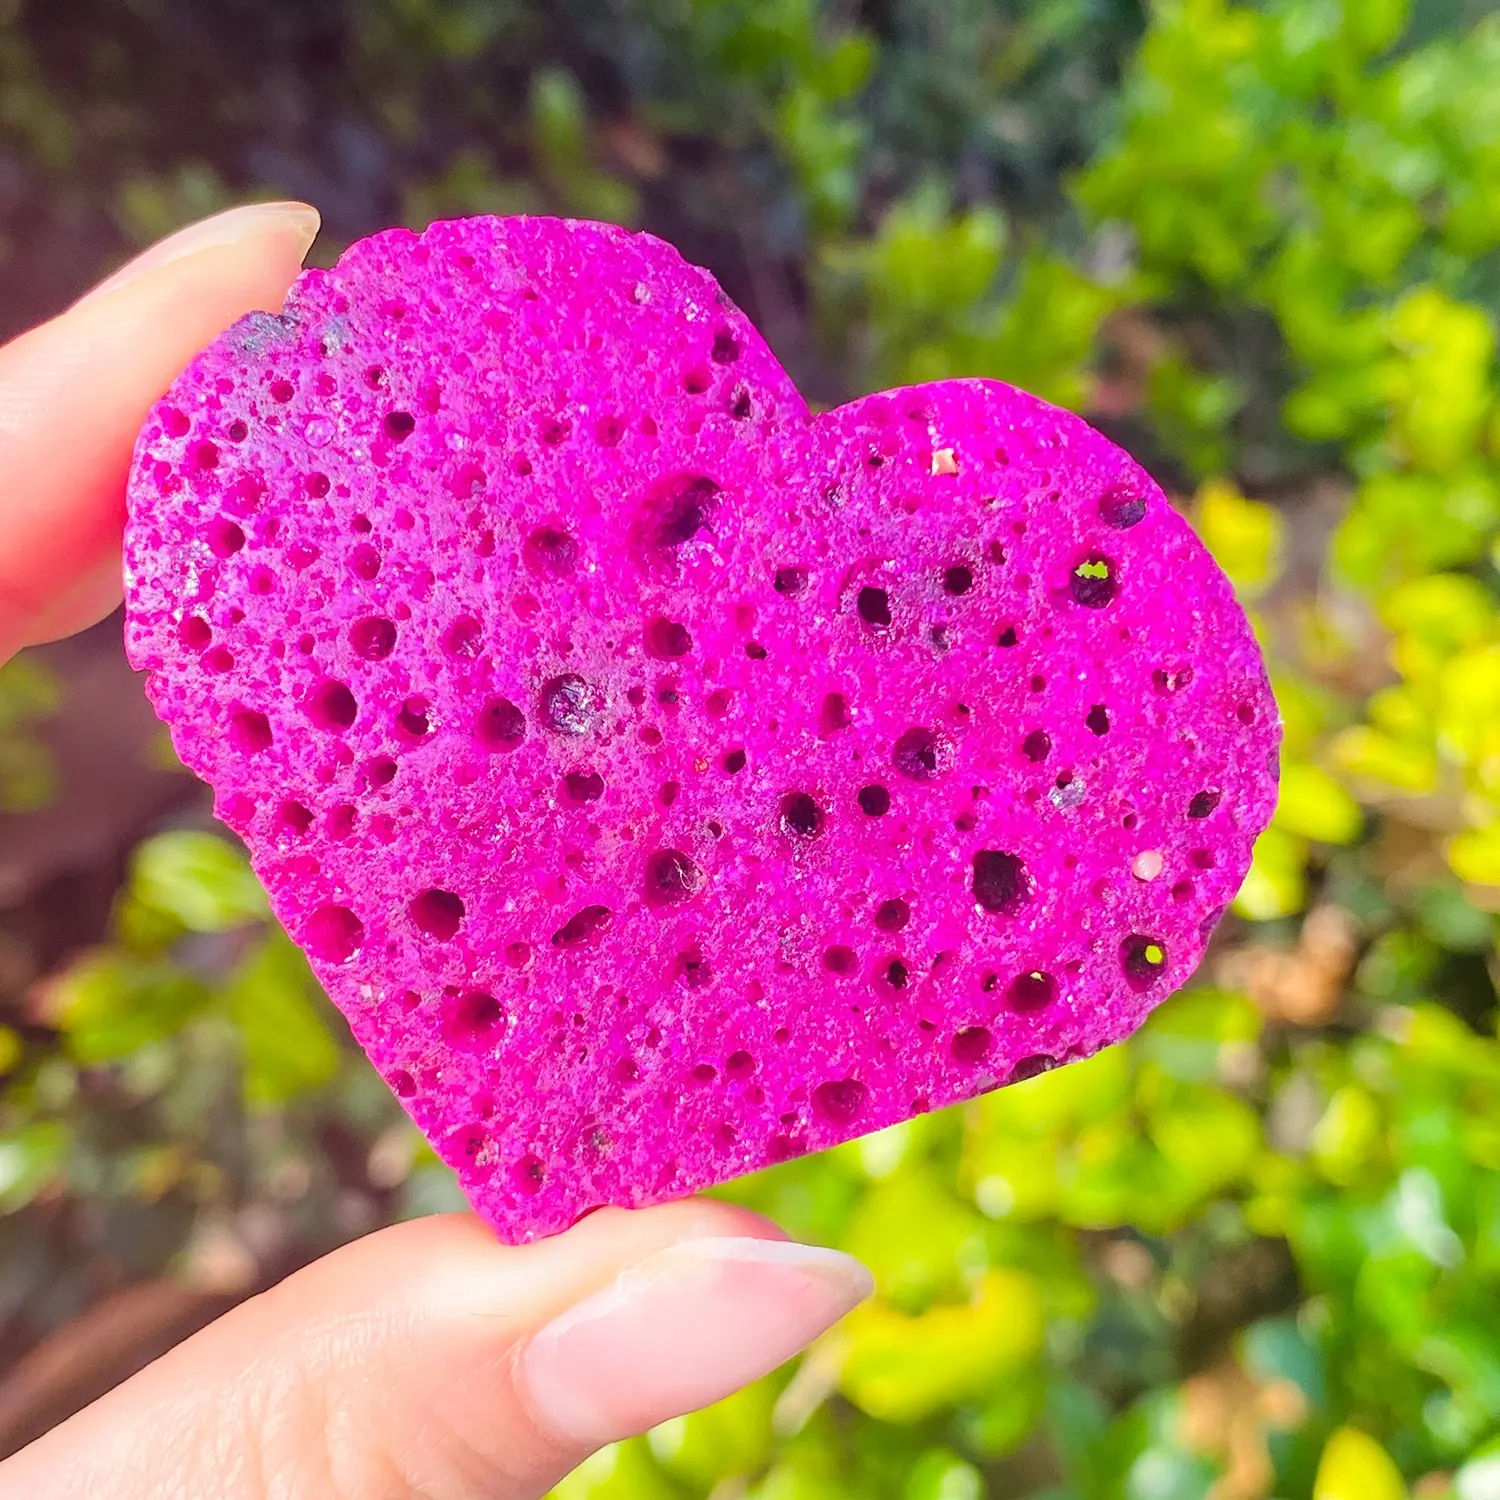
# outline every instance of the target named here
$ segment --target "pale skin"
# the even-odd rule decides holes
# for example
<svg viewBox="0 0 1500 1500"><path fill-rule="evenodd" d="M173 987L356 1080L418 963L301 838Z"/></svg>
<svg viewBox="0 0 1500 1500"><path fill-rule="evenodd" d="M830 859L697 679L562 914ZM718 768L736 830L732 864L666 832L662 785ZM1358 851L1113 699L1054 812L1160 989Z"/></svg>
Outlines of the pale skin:
<svg viewBox="0 0 1500 1500"><path fill-rule="evenodd" d="M474 1217L453 1214L397 1226L345 1247L231 1313L0 1466L0 1500L520 1500L541 1495L596 1448L718 1399L790 1358L870 1292L869 1273L845 1255L788 1242L773 1224L726 1203L693 1200L640 1211L602 1210L559 1237L522 1248L503 1247ZM278 309L317 231L317 213L302 204L236 210L182 232L147 252L61 316L0 348L0 656L85 628L118 605L125 482L135 437L151 405L195 354L245 312Z"/></svg>

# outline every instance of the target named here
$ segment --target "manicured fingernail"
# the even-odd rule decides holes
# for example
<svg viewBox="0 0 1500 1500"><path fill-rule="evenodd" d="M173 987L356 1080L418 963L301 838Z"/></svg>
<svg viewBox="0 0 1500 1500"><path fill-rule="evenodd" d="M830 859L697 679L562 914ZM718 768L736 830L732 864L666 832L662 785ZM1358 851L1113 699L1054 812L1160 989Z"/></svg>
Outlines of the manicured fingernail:
<svg viewBox="0 0 1500 1500"><path fill-rule="evenodd" d="M297 242L300 256L305 256L316 237L321 223L319 212L308 204L292 201L239 206L185 227L142 252L80 300L87 302L173 262L208 249L235 244L254 234L280 229Z"/></svg>
<svg viewBox="0 0 1500 1500"><path fill-rule="evenodd" d="M612 1284L558 1317L531 1339L520 1356L520 1379L538 1422L559 1439L593 1447L641 1432L668 1418L706 1406L781 1365L871 1293L874 1281L859 1262L836 1251L780 1241L745 1238L705 1238L681 1242L622 1272Z"/></svg>

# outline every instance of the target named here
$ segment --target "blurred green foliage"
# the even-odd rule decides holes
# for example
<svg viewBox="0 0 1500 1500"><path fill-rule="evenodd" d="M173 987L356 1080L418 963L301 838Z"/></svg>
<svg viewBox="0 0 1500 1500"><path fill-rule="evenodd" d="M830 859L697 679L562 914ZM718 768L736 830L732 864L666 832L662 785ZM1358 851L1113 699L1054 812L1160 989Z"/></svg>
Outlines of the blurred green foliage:
<svg viewBox="0 0 1500 1500"><path fill-rule="evenodd" d="M1491 1500L1500 1495L1500 1083L1494 914L1500 907L1500 96L1500 16L1465 0L695 0L565 1L378 0L352 21L310 0L295 23L339 42L338 65L293 62L331 103L317 144L235 153L253 97L231 63L201 147L137 130L110 180L113 233L138 242L247 191L307 191L325 203L335 243L392 218L531 210L603 216L656 229L712 263L818 399L955 373L1004 377L1088 413L1153 466L1233 580L1266 647L1287 730L1277 815L1206 971L1130 1041L1089 1061L722 1190L871 1265L878 1295L794 1366L728 1401L597 1455L559 1487L559 1500L1006 1500ZM58 1203L85 1203L117 1229L127 1269L188 1265L203 1224L275 1205L308 1255L381 1219L452 1204L454 1188L355 1053L230 843L202 829L173 829L136 851L106 934L32 988L0 1034L0 1252L51 1235ZM57 73L54 32L33 14L0 25L0 134L50 201L65 201L84 146L77 81ZM44 791L30 727L49 706L47 683L24 661L0 675L0 797L25 803ZM124 71L100 46L91 87L128 96ZM127 59L143 35L101 28Z"/></svg>
<svg viewBox="0 0 1500 1500"><path fill-rule="evenodd" d="M58 705L58 687L52 675L36 660L22 656L0 666L0 812L19 813L45 806L55 792L55 776L52 761L37 731Z"/></svg>

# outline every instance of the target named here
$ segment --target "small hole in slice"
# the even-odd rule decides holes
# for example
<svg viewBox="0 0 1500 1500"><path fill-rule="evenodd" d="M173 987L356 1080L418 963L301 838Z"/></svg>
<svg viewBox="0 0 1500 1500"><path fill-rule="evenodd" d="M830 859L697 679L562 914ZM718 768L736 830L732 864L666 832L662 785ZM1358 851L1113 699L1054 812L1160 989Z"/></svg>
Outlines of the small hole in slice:
<svg viewBox="0 0 1500 1500"><path fill-rule="evenodd" d="M483 627L477 618L466 615L454 620L445 631L442 642L444 652L451 658L462 661L478 659L483 647Z"/></svg>
<svg viewBox="0 0 1500 1500"><path fill-rule="evenodd" d="M1167 952L1160 940L1146 935L1132 934L1123 941L1120 948L1121 965L1127 982L1135 992L1141 993L1152 987L1165 973L1167 962Z"/></svg>
<svg viewBox="0 0 1500 1500"><path fill-rule="evenodd" d="M190 616L183 619L178 626L178 640L189 651L200 652L208 646L212 638L211 628L205 619L197 616Z"/></svg>
<svg viewBox="0 0 1500 1500"><path fill-rule="evenodd" d="M851 719L847 702L842 694L834 692L826 695L820 710L819 728L820 738L827 739L850 725Z"/></svg>
<svg viewBox="0 0 1500 1500"><path fill-rule="evenodd" d="M350 628L349 637L351 645L357 655L367 660L380 660L389 656L395 647L397 636L396 626L393 622L382 617L367 617L356 622Z"/></svg>
<svg viewBox="0 0 1500 1500"><path fill-rule="evenodd" d="M1158 668L1153 670L1152 676L1153 686L1157 692L1166 695L1173 695L1192 682L1194 674L1191 666L1184 665L1173 669Z"/></svg>
<svg viewBox="0 0 1500 1500"><path fill-rule="evenodd" d="M276 815L276 826L280 831L293 836L300 837L308 831L313 821L313 814L305 805L294 800L286 800L279 805Z"/></svg>
<svg viewBox="0 0 1500 1500"><path fill-rule="evenodd" d="M365 767L365 775L370 786L374 788L384 787L394 780L397 770L397 762L389 756L379 756L370 760Z"/></svg>
<svg viewBox="0 0 1500 1500"><path fill-rule="evenodd" d="M535 528L528 536L523 547L524 560L534 573L557 578L565 578L577 569L580 553L578 543L568 532L559 527L547 525Z"/></svg>
<svg viewBox="0 0 1500 1500"><path fill-rule="evenodd" d="M1054 1069L1058 1066L1057 1058L1049 1054L1039 1053L1021 1059L1013 1068L1009 1081L1013 1083L1028 1081Z"/></svg>
<svg viewBox="0 0 1500 1500"><path fill-rule="evenodd" d="M555 733L578 736L588 733L596 724L600 706L597 695L589 683L579 674L563 674L546 681L541 692L541 715L544 726Z"/></svg>
<svg viewBox="0 0 1500 1500"><path fill-rule="evenodd" d="M981 1026L972 1026L959 1030L953 1037L950 1048L954 1060L962 1065L972 1066L982 1062L992 1049L993 1037L988 1028Z"/></svg>
<svg viewBox="0 0 1500 1500"><path fill-rule="evenodd" d="M972 890L975 900L985 911L999 915L1011 915L1032 896L1032 883L1023 861L1013 854L998 850L980 850L974 855L972 865Z"/></svg>
<svg viewBox="0 0 1500 1500"><path fill-rule="evenodd" d="M565 778L565 789L570 800L578 804L586 804L596 802L602 798L605 788L603 777L595 772L578 770L569 772Z"/></svg>
<svg viewBox="0 0 1500 1500"><path fill-rule="evenodd" d="M868 1098L868 1087L853 1077L823 1082L814 1089L812 1099L814 1112L835 1125L847 1125L861 1112Z"/></svg>
<svg viewBox="0 0 1500 1500"><path fill-rule="evenodd" d="M804 839L814 839L820 835L824 827L825 815L813 797L804 792L790 792L783 797L780 804L779 819L783 833Z"/></svg>
<svg viewBox="0 0 1500 1500"><path fill-rule="evenodd" d="M241 527L234 522L224 518L218 518L210 522L207 533L210 548L215 556L225 560L239 551L245 546L245 535Z"/></svg>
<svg viewBox="0 0 1500 1500"><path fill-rule="evenodd" d="M424 698L412 698L405 701L397 716L397 725L400 732L405 736L412 739L421 739L431 731L430 706Z"/></svg>
<svg viewBox="0 0 1500 1500"><path fill-rule="evenodd" d="M1078 604L1091 609L1102 609L1113 601L1118 591L1118 576L1114 565L1109 559L1094 553L1080 561L1071 573L1070 586L1072 596Z"/></svg>
<svg viewBox="0 0 1500 1500"><path fill-rule="evenodd" d="M1188 806L1187 815L1190 819L1199 820L1208 818L1217 809L1223 794L1215 789L1206 789L1195 794Z"/></svg>
<svg viewBox="0 0 1500 1500"><path fill-rule="evenodd" d="M233 748L241 753L254 754L268 749L274 741L269 721L265 714L251 710L240 710L233 713L230 720L230 742Z"/></svg>
<svg viewBox="0 0 1500 1500"><path fill-rule="evenodd" d="M517 1191L527 1196L534 1196L540 1192L545 1180L545 1170L542 1161L535 1155L529 1154L522 1157L513 1164L510 1171L511 1180Z"/></svg>
<svg viewBox="0 0 1500 1500"><path fill-rule="evenodd" d="M844 945L835 945L826 949L822 958L823 966L832 973L843 976L853 973L858 966L858 959L853 949Z"/></svg>
<svg viewBox="0 0 1500 1500"><path fill-rule="evenodd" d="M1139 523L1146 515L1147 505L1145 497L1137 493L1126 484L1121 483L1110 487L1101 495L1098 508L1100 516L1108 526L1118 530L1128 529Z"/></svg>
<svg viewBox="0 0 1500 1500"><path fill-rule="evenodd" d="M893 765L898 772L909 780L920 782L932 781L945 772L951 759L951 747L946 738L938 731L926 726L915 726L902 733L893 746Z"/></svg>
<svg viewBox="0 0 1500 1500"><path fill-rule="evenodd" d="M868 625L875 628L889 627L892 619L887 590L868 585L861 588L858 594L856 604L858 615Z"/></svg>
<svg viewBox="0 0 1500 1500"><path fill-rule="evenodd" d="M654 538L658 546L671 549L680 547L689 542L701 531L708 528L721 491L720 486L705 476L686 476L669 481L656 497L653 509L655 513Z"/></svg>
<svg viewBox="0 0 1500 1500"><path fill-rule="evenodd" d="M503 1028L504 1012L497 998L488 992L472 990L462 993L448 1010L444 1029L449 1040L462 1044L476 1045L490 1045Z"/></svg>
<svg viewBox="0 0 1500 1500"><path fill-rule="evenodd" d="M476 721L475 736L486 749L505 751L513 750L523 742L526 732L526 722L521 709L507 698L492 698L483 706Z"/></svg>
<svg viewBox="0 0 1500 1500"><path fill-rule="evenodd" d="M1057 993L1056 982L1052 975L1044 971L1032 970L1018 975L1012 979L1007 991L1007 998L1012 1009L1022 1012L1033 1012L1043 1009L1055 1000Z"/></svg>
<svg viewBox="0 0 1500 1500"><path fill-rule="evenodd" d="M465 905L457 895L439 888L430 888L423 891L411 902L408 910L414 924L425 935L439 941L446 941L455 936L465 915Z"/></svg>
<svg viewBox="0 0 1500 1500"><path fill-rule="evenodd" d="M324 962L336 964L347 962L361 947L365 934L364 925L350 908L340 905L326 905L316 909L309 918L303 930L303 946L310 955Z"/></svg>
<svg viewBox="0 0 1500 1500"><path fill-rule="evenodd" d="M580 909L563 926L553 933L551 941L554 947L565 949L576 948L603 933L611 925L613 913L604 905L593 904Z"/></svg>
<svg viewBox="0 0 1500 1500"><path fill-rule="evenodd" d="M677 849L669 848L656 851L647 861L646 884L646 896L649 903L658 906L679 905L691 899L702 888L704 881L703 871L688 855Z"/></svg>
<svg viewBox="0 0 1500 1500"><path fill-rule="evenodd" d="M656 659L663 660L678 659L688 654L692 646L691 635L682 624L657 616L646 625L645 637L647 654Z"/></svg>

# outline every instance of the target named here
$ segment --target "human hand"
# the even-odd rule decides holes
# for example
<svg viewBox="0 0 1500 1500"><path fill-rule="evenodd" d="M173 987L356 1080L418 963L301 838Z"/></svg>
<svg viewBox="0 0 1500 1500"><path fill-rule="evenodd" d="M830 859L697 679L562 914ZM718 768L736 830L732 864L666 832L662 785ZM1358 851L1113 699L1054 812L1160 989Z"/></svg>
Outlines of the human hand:
<svg viewBox="0 0 1500 1500"><path fill-rule="evenodd" d="M869 1273L845 1255L786 1242L770 1223L724 1203L697 1199L637 1212L602 1210L559 1237L520 1249L502 1246L470 1215L441 1216L389 1228L332 1254L232 1312L0 1466L0 1500L408 1500L519 1500L540 1495L595 1448L716 1400L792 1356L870 1292ZM193 355L245 312L278 309L318 228L315 211L292 203L237 210L182 232L139 258L59 318L0 348L0 655L93 624L119 602L124 487L135 437L150 407Z"/></svg>

